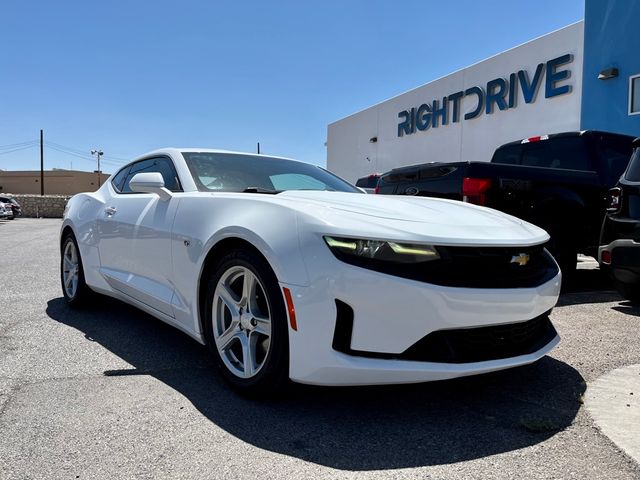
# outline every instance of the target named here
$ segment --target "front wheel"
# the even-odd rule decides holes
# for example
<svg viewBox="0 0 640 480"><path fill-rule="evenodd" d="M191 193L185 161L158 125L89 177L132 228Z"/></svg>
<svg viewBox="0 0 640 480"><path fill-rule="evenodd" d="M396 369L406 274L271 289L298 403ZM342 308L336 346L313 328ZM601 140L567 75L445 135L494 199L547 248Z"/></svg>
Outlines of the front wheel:
<svg viewBox="0 0 640 480"><path fill-rule="evenodd" d="M250 250L238 249L225 254L216 264L208 281L205 314L205 334L207 342L225 379L238 390L252 395L263 395L275 393L288 382L289 360L287 314L276 276L263 258Z"/></svg>
<svg viewBox="0 0 640 480"><path fill-rule="evenodd" d="M61 248L61 263L60 270L62 291L67 304L73 307L77 307L85 304L91 295L91 291L85 281L83 266L78 246L73 233L67 233L63 240Z"/></svg>

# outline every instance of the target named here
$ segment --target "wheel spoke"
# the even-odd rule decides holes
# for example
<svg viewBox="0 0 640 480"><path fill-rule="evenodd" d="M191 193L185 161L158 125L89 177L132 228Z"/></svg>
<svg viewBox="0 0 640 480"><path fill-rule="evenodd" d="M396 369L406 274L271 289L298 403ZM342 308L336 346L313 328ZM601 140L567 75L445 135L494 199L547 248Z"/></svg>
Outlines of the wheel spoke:
<svg viewBox="0 0 640 480"><path fill-rule="evenodd" d="M239 321L233 319L230 326L215 340L219 350L224 351L228 349L232 345L234 341L240 339L241 336L244 336L239 328Z"/></svg>
<svg viewBox="0 0 640 480"><path fill-rule="evenodd" d="M223 302L229 310L233 318L235 318L239 315L238 308L238 303L235 299L233 294L229 288L225 283L221 281L218 285L218 289L217 293L219 297Z"/></svg>
<svg viewBox="0 0 640 480"><path fill-rule="evenodd" d="M65 287L68 289L70 286L74 277L74 275L70 272L69 271L65 277L64 284L65 282Z"/></svg>
<svg viewBox="0 0 640 480"><path fill-rule="evenodd" d="M75 265L66 255L64 258L64 265L67 270L70 270L74 268L75 266Z"/></svg>
<svg viewBox="0 0 640 480"><path fill-rule="evenodd" d="M252 305L251 305L253 297L255 291L255 287L257 280L253 274L247 269L245 269L244 273L242 294L241 305L246 306L247 310L251 312Z"/></svg>
<svg viewBox="0 0 640 480"><path fill-rule="evenodd" d="M253 376L256 370L255 359L256 355L255 354L256 342L251 338L247 338L244 334L240 339L242 347L244 374L246 378Z"/></svg>
<svg viewBox="0 0 640 480"><path fill-rule="evenodd" d="M252 317L256 320L257 324L254 329L253 332L269 337L271 336L271 323L269 318L255 315Z"/></svg>

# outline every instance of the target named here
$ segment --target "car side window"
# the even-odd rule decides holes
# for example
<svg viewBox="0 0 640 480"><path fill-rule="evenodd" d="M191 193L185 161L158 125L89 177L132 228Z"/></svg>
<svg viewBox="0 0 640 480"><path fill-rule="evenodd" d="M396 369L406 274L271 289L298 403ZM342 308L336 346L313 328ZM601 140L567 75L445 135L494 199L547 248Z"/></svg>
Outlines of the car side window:
<svg viewBox="0 0 640 480"><path fill-rule="evenodd" d="M173 192L178 192L182 190L177 174L172 162L166 158L162 157L157 159L156 158L155 169L151 171L157 171L162 174L166 188Z"/></svg>
<svg viewBox="0 0 640 480"><path fill-rule="evenodd" d="M130 168L126 177L121 193L133 193L130 188L129 183L135 174L145 172L157 172L162 174L165 185L165 188L173 192L180 192L182 189L175 169L170 160L164 157L158 157L144 160L134 163Z"/></svg>
<svg viewBox="0 0 640 480"><path fill-rule="evenodd" d="M624 174L624 178L629 181L634 182L640 182L640 148L637 148L633 153L630 161Z"/></svg>
<svg viewBox="0 0 640 480"><path fill-rule="evenodd" d="M154 159L150 159L137 162L131 165L130 169L127 175L122 189L122 193L133 193L129 185L131 180L135 174L143 172L148 172L153 171Z"/></svg>
<svg viewBox="0 0 640 480"><path fill-rule="evenodd" d="M123 187L123 183L125 179L130 168L130 166L126 166L126 167L120 170L114 177L111 182L113 187L117 192L121 192Z"/></svg>

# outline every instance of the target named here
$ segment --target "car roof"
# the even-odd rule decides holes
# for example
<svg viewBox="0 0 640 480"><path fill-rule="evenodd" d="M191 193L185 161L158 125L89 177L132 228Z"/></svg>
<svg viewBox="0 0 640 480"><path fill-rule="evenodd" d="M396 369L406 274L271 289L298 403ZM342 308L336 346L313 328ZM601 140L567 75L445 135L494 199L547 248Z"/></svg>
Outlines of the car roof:
<svg viewBox="0 0 640 480"><path fill-rule="evenodd" d="M157 155L165 155L174 156L178 154L187 153L219 153L258 157L262 157L266 159L277 159L293 161L301 163L309 163L286 157L246 152L233 151L220 149L200 148L189 147L185 148L171 147L167 147L148 152L133 159L130 163Z"/></svg>

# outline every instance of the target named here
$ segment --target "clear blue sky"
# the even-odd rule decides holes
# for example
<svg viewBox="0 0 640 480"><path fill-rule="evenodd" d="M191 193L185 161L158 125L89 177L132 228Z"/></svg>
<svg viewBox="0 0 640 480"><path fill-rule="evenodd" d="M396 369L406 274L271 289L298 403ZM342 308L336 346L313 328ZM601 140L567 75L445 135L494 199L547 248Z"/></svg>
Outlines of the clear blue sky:
<svg viewBox="0 0 640 480"><path fill-rule="evenodd" d="M40 127L46 132L45 169L55 167L93 170L95 162L60 151L61 147L89 158L90 149L98 147L105 151L103 171L111 172L127 159L163 146L189 146L254 151L258 140L264 153L287 156L322 165L326 162L326 126L330 122L541 35L584 18L584 0L492 1L453 0L443 1L344 0L222 1L34 1L4 0L0 36L0 169L39 169L39 150L35 146L9 153L10 145L38 139Z"/></svg>

